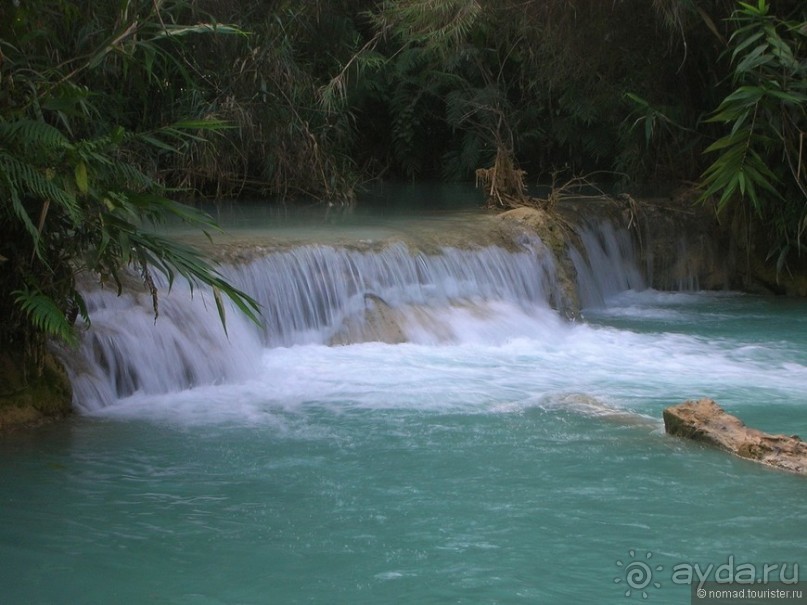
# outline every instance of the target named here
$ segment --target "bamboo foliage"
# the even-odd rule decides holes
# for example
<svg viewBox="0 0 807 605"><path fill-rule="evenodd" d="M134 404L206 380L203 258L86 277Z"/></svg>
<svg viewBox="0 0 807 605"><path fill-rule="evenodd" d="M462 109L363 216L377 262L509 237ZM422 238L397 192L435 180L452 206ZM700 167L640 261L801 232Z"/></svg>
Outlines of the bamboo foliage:
<svg viewBox="0 0 807 605"><path fill-rule="evenodd" d="M207 75L206 86L184 91L181 103L194 115L220 117L230 122L233 128L214 137L191 144L179 158L176 174L183 177L182 185L192 188L197 194L230 197L242 195L288 198L307 197L342 204L352 203L359 171L351 154L354 136L354 126L351 103L345 95L352 94L357 77L354 67L364 68L369 58L345 60L359 43L351 20L338 14L326 18L321 3L280 2L275 4L249 3L246 15L229 6L237 17L250 22L249 36L241 38L217 38L216 51L197 54L197 70ZM229 18L228 7L217 7L217 18Z"/></svg>
<svg viewBox="0 0 807 605"><path fill-rule="evenodd" d="M703 137L716 133L716 124L703 122L701 117L727 95L726 63L717 57L735 26L725 18L737 4L734 0L624 0L616 3L588 0L505 3L488 0L343 0L310 2L241 0L168 1L126 0L113 9L82 2L30 0L17 9L18 24L46 23L52 39L72 42L58 45L30 31L26 40L29 71L16 70L14 85L47 92L44 108L68 127L97 108L82 77L90 69L96 77L92 95L103 94L107 112L95 112L95 125L102 130L108 113L131 132L154 128L183 116L230 121L232 129L204 132L183 144L182 153L138 158L145 168L167 183L189 189L189 195L310 197L335 203L350 203L360 182L375 176L470 178L477 167L492 164L499 150L497 138L505 141L514 159L536 179L568 164L575 173L617 169L635 178L694 178L703 171ZM787 19L798 20L799 2L784 0L775 6ZM2 32L21 32L12 19L3 21ZM47 86L37 86L36 78L47 80ZM238 21L240 28L220 24Z"/></svg>
<svg viewBox="0 0 807 605"><path fill-rule="evenodd" d="M396 37L405 41L409 44L421 47L427 51L443 55L451 52L466 42L466 38L473 28L483 9L477 0L385 0L372 16L376 27L383 35Z"/></svg>
<svg viewBox="0 0 807 605"><path fill-rule="evenodd" d="M727 95L709 118L709 122L723 125L727 132L708 147L705 152L717 156L702 175L703 200L716 197L718 210L724 210L736 202L745 202L760 220L768 224L774 236L772 253L776 255L778 266L783 267L789 252L804 249L803 235L807 224L807 161L803 152L803 141L807 126L807 14L802 14L802 21L785 21L773 15L767 0L757 0L756 4L742 3L732 16L736 28L730 40L734 90Z"/></svg>

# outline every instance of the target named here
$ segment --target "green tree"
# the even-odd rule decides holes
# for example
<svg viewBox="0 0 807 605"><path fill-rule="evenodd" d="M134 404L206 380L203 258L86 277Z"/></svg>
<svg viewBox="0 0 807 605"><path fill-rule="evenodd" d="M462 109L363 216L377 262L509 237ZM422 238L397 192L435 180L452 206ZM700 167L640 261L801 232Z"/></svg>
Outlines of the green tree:
<svg viewBox="0 0 807 605"><path fill-rule="evenodd" d="M217 22L238 22L248 35L193 40L193 51L188 53L194 73L203 74L203 82L185 90L180 102L186 114L200 117L212 115L229 121L235 128L198 141L176 160L174 175L183 186L190 187L198 194L216 197L266 197L287 199L306 198L341 204L352 204L363 171L357 164L354 142L356 129L352 99L337 103L324 90L336 73L343 72L342 82L350 81L350 96L354 97L361 86L349 66L349 58L364 43L358 27L360 8L365 3L352 0L299 2L291 0L273 2L208 0L202 4Z"/></svg>
<svg viewBox="0 0 807 605"><path fill-rule="evenodd" d="M0 346L39 356L48 337L76 342L74 323L78 317L90 321L76 278L83 273L111 282L121 291L125 271L137 272L152 296L156 317L159 299L152 271L164 273L170 285L178 277L210 287L224 322L223 296L229 297L238 308L257 321L258 306L250 297L229 285L199 251L157 233L153 227L170 219L179 219L207 231L216 228L209 216L169 199L172 192L158 179L154 158L175 155L198 136L193 133L221 129L226 125L216 120L189 120L147 130L136 130L141 123L130 104L132 80L139 80L146 98L170 95L175 82L192 83L184 68L181 42L188 35L237 32L233 29L204 22L184 24L177 21L184 6L130 1L113 8L86 3L22 2L2 28L0 79L0 340Z"/></svg>
<svg viewBox="0 0 807 605"><path fill-rule="evenodd" d="M523 167L536 181L565 166L571 173L621 169L640 179L656 175L654 160L680 163L680 138L661 142L668 152L649 157L643 140L633 138L634 106L624 102L628 91L651 106L660 105L691 129L700 111L684 115L689 105L681 102L682 81L686 79L671 58L676 43L660 36L667 11L643 0L606 3L590 0L506 3L483 0L389 0L379 3L370 13L374 31L371 48L384 58L382 66L363 72L374 84L374 102L356 109L373 137L367 146L377 149L391 173L413 178L469 178L477 168L503 162ZM692 22L707 32L696 40L713 36L700 19ZM687 100L701 98L693 82Z"/></svg>
<svg viewBox="0 0 807 605"><path fill-rule="evenodd" d="M782 269L792 253L800 253L805 247L803 237L807 224L807 161L805 157L804 140L807 129L807 7L801 2L787 19L773 13L773 6L765 0L758 0L755 4L739 2L730 20L735 30L730 39L733 90L722 101L708 121L723 126L724 134L706 149L715 159L702 176L703 200L717 197L717 208L722 211L742 202L763 226L771 243L770 255L777 257L777 268ZM786 5L780 4L776 7L783 11Z"/></svg>

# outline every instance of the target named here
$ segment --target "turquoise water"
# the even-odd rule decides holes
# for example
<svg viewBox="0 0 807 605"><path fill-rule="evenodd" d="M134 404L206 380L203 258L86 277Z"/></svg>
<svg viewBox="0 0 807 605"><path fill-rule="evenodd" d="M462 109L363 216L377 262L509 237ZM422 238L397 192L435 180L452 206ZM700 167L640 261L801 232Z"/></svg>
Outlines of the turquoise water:
<svg viewBox="0 0 807 605"><path fill-rule="evenodd" d="M562 322L550 310L499 302L481 314L453 308L444 318L460 336L446 342L366 343L335 347L314 344L261 349L255 373L237 382L162 394L137 394L62 424L0 440L0 599L4 603L332 604L427 603L689 603L689 588L672 580L675 565L766 564L806 565L807 481L664 435L660 419L663 406L709 395L751 424L772 431L807 435L807 304L728 294L667 294L650 291L622 294L575 325ZM627 566L650 561L651 582L628 584Z"/></svg>

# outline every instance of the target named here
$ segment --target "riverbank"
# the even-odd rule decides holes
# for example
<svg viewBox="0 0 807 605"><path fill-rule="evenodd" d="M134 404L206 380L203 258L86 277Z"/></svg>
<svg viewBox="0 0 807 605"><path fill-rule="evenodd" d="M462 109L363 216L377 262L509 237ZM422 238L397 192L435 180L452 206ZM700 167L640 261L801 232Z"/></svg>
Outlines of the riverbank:
<svg viewBox="0 0 807 605"><path fill-rule="evenodd" d="M20 355L15 355L10 352L2 352L0 358L0 434L34 427L68 417L72 412L72 389L68 378L60 362L49 353L38 367L32 363L23 362Z"/></svg>

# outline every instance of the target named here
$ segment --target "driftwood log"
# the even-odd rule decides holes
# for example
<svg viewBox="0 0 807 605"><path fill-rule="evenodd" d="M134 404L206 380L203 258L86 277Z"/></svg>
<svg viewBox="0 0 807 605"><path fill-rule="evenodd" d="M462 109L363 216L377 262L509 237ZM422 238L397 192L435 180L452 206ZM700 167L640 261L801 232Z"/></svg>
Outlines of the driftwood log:
<svg viewBox="0 0 807 605"><path fill-rule="evenodd" d="M698 401L689 401L665 409L663 413L665 429L668 434L691 439L709 444L732 453L740 457L773 467L807 476L807 444L797 436L773 435L748 427L738 418L727 413L712 399L702 399Z"/></svg>

